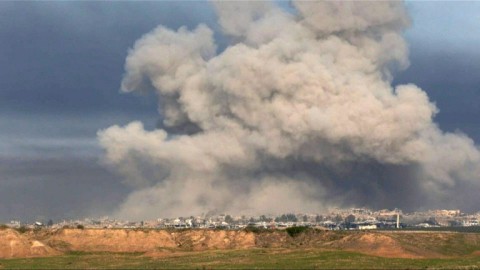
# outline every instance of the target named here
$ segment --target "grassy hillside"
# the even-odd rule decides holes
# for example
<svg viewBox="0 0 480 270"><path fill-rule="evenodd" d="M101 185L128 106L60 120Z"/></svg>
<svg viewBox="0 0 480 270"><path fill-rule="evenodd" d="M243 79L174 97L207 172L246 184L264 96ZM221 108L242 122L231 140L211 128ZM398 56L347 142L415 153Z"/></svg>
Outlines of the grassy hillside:
<svg viewBox="0 0 480 270"><path fill-rule="evenodd" d="M253 268L262 269L313 269L409 269L442 268L480 269L480 233L408 231L325 231L301 228L290 231L278 230L238 231L212 230L115 230L93 229L44 230L21 233L10 229L0 230L0 259L0 269L66 269L104 268L153 269L170 269L174 268L203 269Z"/></svg>

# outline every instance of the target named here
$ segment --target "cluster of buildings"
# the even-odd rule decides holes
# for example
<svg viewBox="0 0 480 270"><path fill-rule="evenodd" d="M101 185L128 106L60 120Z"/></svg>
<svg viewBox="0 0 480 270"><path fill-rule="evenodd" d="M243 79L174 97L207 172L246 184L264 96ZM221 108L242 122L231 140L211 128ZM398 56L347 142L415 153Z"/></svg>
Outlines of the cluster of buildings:
<svg viewBox="0 0 480 270"><path fill-rule="evenodd" d="M37 221L31 224L23 224L18 221L12 221L6 226L17 228L23 227L32 228L40 227L63 228L115 228L136 229L140 228L151 229L173 228L178 229L192 228L207 229L241 229L249 227L271 229L279 229L298 226L314 227L333 230L350 230L389 229L415 227L419 228L442 227L461 227L480 226L480 212L473 214L466 214L458 210L433 210L421 212L405 213L399 209L374 211L366 208L352 208L350 209L334 209L322 214L307 214L303 213L276 215L244 216L234 216L226 214L168 218L160 218L155 220L135 221L126 221L118 220L107 217L96 219L87 218L80 220L64 220L60 222L46 221Z"/></svg>

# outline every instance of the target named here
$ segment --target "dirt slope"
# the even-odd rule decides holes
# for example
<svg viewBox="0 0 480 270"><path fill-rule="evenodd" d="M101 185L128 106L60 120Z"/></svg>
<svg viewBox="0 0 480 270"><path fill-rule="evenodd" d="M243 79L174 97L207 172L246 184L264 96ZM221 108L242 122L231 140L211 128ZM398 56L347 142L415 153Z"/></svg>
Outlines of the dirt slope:
<svg viewBox="0 0 480 270"><path fill-rule="evenodd" d="M400 258L418 258L423 257L421 254L410 252L404 249L398 241L387 235L383 234L367 233L362 234L355 234L349 235L337 241L331 241L325 245L333 248L364 253L370 255L385 257Z"/></svg>
<svg viewBox="0 0 480 270"><path fill-rule="evenodd" d="M27 235L21 234L14 230L0 230L0 258L7 258L30 257L42 257L49 256L58 255L61 253L47 245L39 241L30 239Z"/></svg>
<svg viewBox="0 0 480 270"><path fill-rule="evenodd" d="M47 238L47 243L52 246L65 250L95 252L99 251L118 252L145 252L163 247L170 248L178 247L171 233L163 230L153 230L149 231L135 230L111 229L102 229L104 230L90 229L81 230L73 229L64 229Z"/></svg>
<svg viewBox="0 0 480 270"><path fill-rule="evenodd" d="M172 234L178 246L184 249L191 250L220 249L242 249L255 247L255 235L250 232L241 231L205 230L188 230L190 231L178 232L173 232Z"/></svg>
<svg viewBox="0 0 480 270"><path fill-rule="evenodd" d="M294 237L289 236L285 231L263 231L254 233L245 231L205 230L136 230L114 229L69 229L32 231L22 234L10 229L0 230L0 258L28 257L57 255L69 251L98 252L142 252L150 256L161 256L175 252L199 251L213 249L286 248L316 248L334 250L345 250L383 257L410 258L421 258L467 256L474 256L480 249L480 234L445 233L391 232L372 231L368 232L352 231L323 231L309 230Z"/></svg>

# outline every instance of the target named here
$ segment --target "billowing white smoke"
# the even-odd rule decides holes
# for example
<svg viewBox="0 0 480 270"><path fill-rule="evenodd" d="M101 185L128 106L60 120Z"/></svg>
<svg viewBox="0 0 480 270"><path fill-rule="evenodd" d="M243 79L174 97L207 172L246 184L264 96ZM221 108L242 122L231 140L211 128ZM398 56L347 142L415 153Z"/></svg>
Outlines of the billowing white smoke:
<svg viewBox="0 0 480 270"><path fill-rule="evenodd" d="M99 139L106 152L106 162L116 168L135 189L120 208L116 215L133 218L197 214L212 210L251 213L269 213L293 211L315 211L327 206L381 203L386 207L407 206L409 200L427 205L454 198L459 191L458 186L478 188L480 154L473 141L464 135L444 133L431 121L437 110L423 91L414 85L391 86L391 70L408 66L407 46L401 34L409 21L402 2L309 1L293 3L294 11L288 13L271 3L259 2L214 2L221 27L232 42L223 52L217 53L212 30L203 24L192 30L182 27L176 31L160 26L137 41L126 60L126 73L121 86L124 91L155 91L159 98L159 108L166 130L146 131L138 121L124 127L114 126L99 132ZM396 205L391 199L409 195ZM403 171L408 171L404 179L398 179Z"/></svg>

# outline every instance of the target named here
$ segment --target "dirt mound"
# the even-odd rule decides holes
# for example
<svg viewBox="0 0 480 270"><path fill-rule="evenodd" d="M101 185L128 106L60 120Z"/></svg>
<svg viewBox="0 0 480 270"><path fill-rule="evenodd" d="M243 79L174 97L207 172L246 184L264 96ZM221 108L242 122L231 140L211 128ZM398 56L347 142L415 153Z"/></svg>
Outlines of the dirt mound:
<svg viewBox="0 0 480 270"><path fill-rule="evenodd" d="M338 249L357 252L365 254L384 257L407 258L420 258L424 256L406 249L395 239L390 236L381 233L359 232L341 232L313 230L308 230L293 237L289 236L285 231L278 231L256 234L256 242L258 247L289 248L313 248Z"/></svg>
<svg viewBox="0 0 480 270"><path fill-rule="evenodd" d="M176 248L182 250L189 250L224 249L240 249L255 247L255 237L253 233L242 231L187 230L181 231L153 230L122 230L108 229L104 230L92 229L79 230L77 229L65 229L49 237L47 243L51 246L61 250L86 251L132 252L147 252L159 250Z"/></svg>
<svg viewBox="0 0 480 270"><path fill-rule="evenodd" d="M59 251L55 250L51 247L46 245L43 243L39 241L33 241L31 246L30 248L31 256L36 256L43 257L48 256L59 255L60 253Z"/></svg>
<svg viewBox="0 0 480 270"><path fill-rule="evenodd" d="M422 256L405 250L398 241L387 235L376 233L356 233L345 236L343 239L333 241L324 245L329 247L362 253L376 256L396 258L421 258Z"/></svg>
<svg viewBox="0 0 480 270"><path fill-rule="evenodd" d="M273 231L271 232L263 232L255 234L255 242L257 247L266 248L277 248L286 247L290 245L288 241L290 240L288 234L284 231Z"/></svg>
<svg viewBox="0 0 480 270"><path fill-rule="evenodd" d="M82 230L76 229L64 229L53 235L49 238L48 243L56 247L62 247L67 250L78 251L97 251L120 252L145 252L161 248L171 248L178 247L171 234L163 230L135 230L113 229L86 229Z"/></svg>
<svg viewBox="0 0 480 270"><path fill-rule="evenodd" d="M0 230L0 258L13 258L36 257L44 257L49 256L58 255L61 253L39 241L34 240L30 240L28 236L21 234L14 230L7 229L5 230Z"/></svg>
<svg viewBox="0 0 480 270"><path fill-rule="evenodd" d="M480 234L397 232L324 231L309 229L291 236L284 230L245 231L211 230L156 230L112 229L68 229L31 231L21 234L13 229L0 230L0 258L47 256L55 255L70 251L97 252L142 252L149 256L161 257L181 254L193 251L201 251L215 249L247 249L251 248L310 249L347 250L376 256L398 258L430 258L464 256L478 256L480 248Z"/></svg>
<svg viewBox="0 0 480 270"><path fill-rule="evenodd" d="M207 230L189 230L181 232L173 232L172 234L178 246L184 249L198 250L213 249L242 249L255 247L255 236L252 232L238 231L227 231L221 230L217 231Z"/></svg>
<svg viewBox="0 0 480 270"><path fill-rule="evenodd" d="M480 250L479 250L472 252L472 255L475 256L480 256Z"/></svg>

